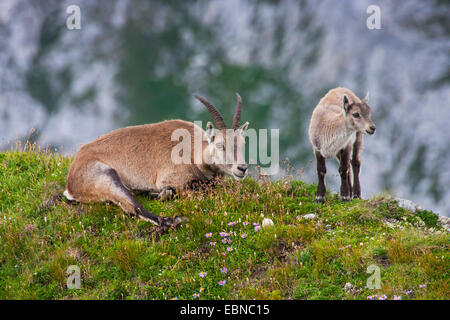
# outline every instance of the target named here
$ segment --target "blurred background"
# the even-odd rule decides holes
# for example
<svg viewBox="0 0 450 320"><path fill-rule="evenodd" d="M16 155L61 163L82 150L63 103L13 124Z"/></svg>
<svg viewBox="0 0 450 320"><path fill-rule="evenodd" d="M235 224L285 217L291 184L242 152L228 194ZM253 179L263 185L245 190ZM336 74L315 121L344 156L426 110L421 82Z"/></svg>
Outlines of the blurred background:
<svg viewBox="0 0 450 320"><path fill-rule="evenodd" d="M368 90L378 133L365 139L361 177L364 198L384 191L406 198L444 215L450 215L450 3L444 0L371 1L359 0L248 1L240 0L205 1L135 0L80 1L42 0L0 0L0 150L8 149L13 141L35 141L67 154L74 154L81 144L115 128L176 118L207 121L211 119L203 106L193 98L193 94L203 94L223 113L226 121L231 123L236 91L243 97L242 121L249 121L252 128L280 128L280 159L288 158L295 169L305 169L300 179L316 183L315 164L307 133L311 112L321 97L332 87L346 86L362 98ZM68 30L66 8L73 3L81 8L81 30ZM377 4L381 10L381 30L369 30L366 25L368 5ZM328 160L327 185L337 192L339 180L335 160Z"/></svg>

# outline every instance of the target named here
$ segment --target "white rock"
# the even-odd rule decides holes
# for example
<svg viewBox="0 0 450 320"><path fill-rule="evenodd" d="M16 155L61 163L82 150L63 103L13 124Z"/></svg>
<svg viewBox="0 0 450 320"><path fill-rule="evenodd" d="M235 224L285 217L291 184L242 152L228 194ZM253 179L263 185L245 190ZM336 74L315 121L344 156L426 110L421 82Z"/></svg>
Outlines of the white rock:
<svg viewBox="0 0 450 320"><path fill-rule="evenodd" d="M264 228L273 226L274 224L272 220L268 218L265 218L262 223L262 227Z"/></svg>
<svg viewBox="0 0 450 320"><path fill-rule="evenodd" d="M354 288L352 284L348 282L347 282L344 287L344 290L347 292L352 291Z"/></svg>
<svg viewBox="0 0 450 320"><path fill-rule="evenodd" d="M422 207L421 207L412 201L407 199L398 198L394 198L398 203L399 207L403 208L412 212L415 212L419 210L422 210Z"/></svg>

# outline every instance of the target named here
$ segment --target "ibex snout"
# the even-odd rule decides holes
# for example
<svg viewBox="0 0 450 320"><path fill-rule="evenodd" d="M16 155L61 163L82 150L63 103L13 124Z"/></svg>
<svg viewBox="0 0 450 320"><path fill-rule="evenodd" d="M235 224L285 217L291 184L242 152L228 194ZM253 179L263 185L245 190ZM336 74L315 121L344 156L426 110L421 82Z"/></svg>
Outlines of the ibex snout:
<svg viewBox="0 0 450 320"><path fill-rule="evenodd" d="M369 135L373 135L374 134L376 130L376 127L373 123L366 131Z"/></svg>

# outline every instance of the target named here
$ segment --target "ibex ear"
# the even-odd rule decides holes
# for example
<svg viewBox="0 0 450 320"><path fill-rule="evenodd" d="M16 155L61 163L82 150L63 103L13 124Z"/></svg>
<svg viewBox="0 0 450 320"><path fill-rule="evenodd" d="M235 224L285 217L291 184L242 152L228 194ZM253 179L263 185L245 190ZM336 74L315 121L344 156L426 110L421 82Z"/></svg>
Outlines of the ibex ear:
<svg viewBox="0 0 450 320"><path fill-rule="evenodd" d="M348 113L349 105L350 107L348 99L346 95L344 95L343 100L343 107L346 113L347 111Z"/></svg>
<svg viewBox="0 0 450 320"><path fill-rule="evenodd" d="M366 95L362 100L363 103L368 103L369 99L369 92L367 92Z"/></svg>
<svg viewBox="0 0 450 320"><path fill-rule="evenodd" d="M208 122L206 126L206 132L208 140L208 143L210 143L214 141L215 133L215 129L213 124L211 123L213 122Z"/></svg>
<svg viewBox="0 0 450 320"><path fill-rule="evenodd" d="M247 131L249 123L250 122L245 122L244 124L237 129L235 130L239 133L243 135Z"/></svg>

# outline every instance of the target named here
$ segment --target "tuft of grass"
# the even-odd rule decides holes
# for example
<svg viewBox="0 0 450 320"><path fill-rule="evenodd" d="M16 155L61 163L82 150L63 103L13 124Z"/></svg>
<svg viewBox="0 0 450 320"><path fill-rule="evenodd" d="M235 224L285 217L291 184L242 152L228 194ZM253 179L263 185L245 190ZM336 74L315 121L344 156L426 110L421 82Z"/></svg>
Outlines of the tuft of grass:
<svg viewBox="0 0 450 320"><path fill-rule="evenodd" d="M137 195L138 200L150 211L163 216L184 215L190 220L175 231L159 236L150 223L127 216L117 206L107 203L69 204L55 196L62 193L71 159L28 145L25 150L0 153L0 299L180 299L193 299L193 293L199 293L199 299L366 299L370 295L387 295L389 299L399 295L404 299L449 299L449 235L441 227L434 213L424 210L415 214L399 207L386 197L341 203L336 195L328 193L326 202L319 206L314 201L315 187L287 176L279 181L249 178L242 181L225 179L205 191L185 191L171 201L150 200L146 195ZM382 289L368 289L365 284L369 276L367 269L372 263L380 267ZM77 265L81 272L81 289L67 289L67 267ZM273 219L274 226L266 228L254 228L265 218ZM304 219L305 214L315 214L314 219ZM352 284L351 289L345 288L347 283ZM222 238L221 231L229 234ZM224 237L231 242L222 243Z"/></svg>

